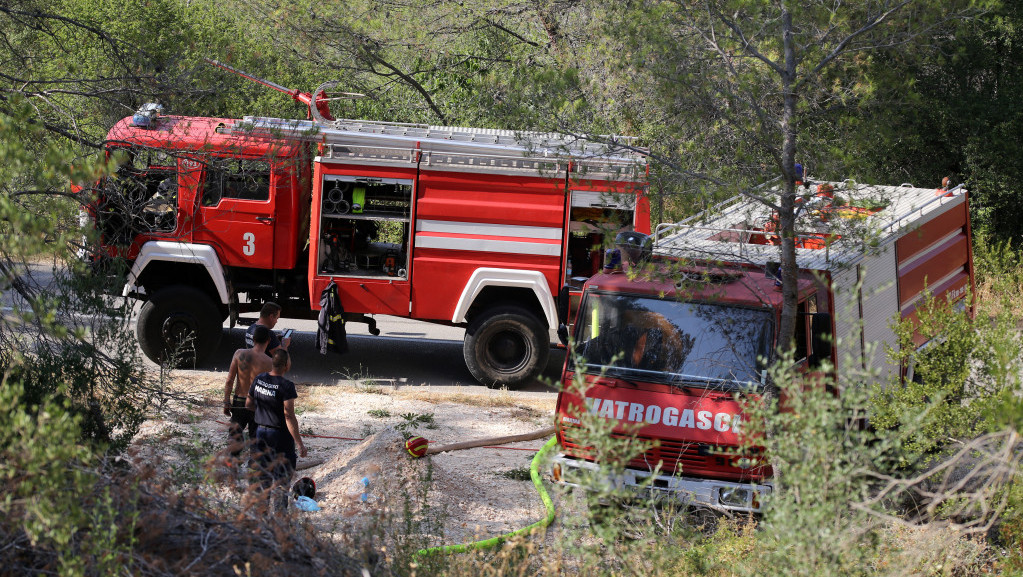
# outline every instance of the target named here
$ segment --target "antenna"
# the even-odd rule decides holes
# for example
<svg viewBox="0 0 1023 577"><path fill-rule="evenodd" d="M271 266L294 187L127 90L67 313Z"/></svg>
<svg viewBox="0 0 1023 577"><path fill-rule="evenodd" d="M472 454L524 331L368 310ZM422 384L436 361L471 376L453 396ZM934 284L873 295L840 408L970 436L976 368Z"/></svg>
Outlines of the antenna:
<svg viewBox="0 0 1023 577"><path fill-rule="evenodd" d="M310 93L303 92L297 89L292 89L235 68L211 58L203 58L207 63L259 84L289 95L296 101L307 106L307 118L314 119L321 123L335 121L329 110L329 101L333 100L364 97L365 95L358 93L352 93L342 92L340 97L331 98L326 96L325 87L336 85L339 81L330 82L320 86L316 91L315 99ZM314 110L312 104L315 100L316 105Z"/></svg>

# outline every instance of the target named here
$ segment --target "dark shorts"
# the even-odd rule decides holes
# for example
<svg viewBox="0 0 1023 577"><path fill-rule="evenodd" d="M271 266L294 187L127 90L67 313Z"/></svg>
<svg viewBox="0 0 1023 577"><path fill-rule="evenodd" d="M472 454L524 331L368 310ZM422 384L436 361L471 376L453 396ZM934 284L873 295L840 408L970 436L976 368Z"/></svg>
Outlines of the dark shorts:
<svg viewBox="0 0 1023 577"><path fill-rule="evenodd" d="M295 445L290 433L287 429L276 429L259 425L256 436L256 464L264 475L268 476L270 481L289 480L296 467L297 463L297 455L295 451Z"/></svg>
<svg viewBox="0 0 1023 577"><path fill-rule="evenodd" d="M242 442L246 440L242 435L247 429L248 435L248 441L252 442L256 439L257 425L254 419L254 412L245 408L245 397L234 396L231 409L230 428L232 437L237 441Z"/></svg>

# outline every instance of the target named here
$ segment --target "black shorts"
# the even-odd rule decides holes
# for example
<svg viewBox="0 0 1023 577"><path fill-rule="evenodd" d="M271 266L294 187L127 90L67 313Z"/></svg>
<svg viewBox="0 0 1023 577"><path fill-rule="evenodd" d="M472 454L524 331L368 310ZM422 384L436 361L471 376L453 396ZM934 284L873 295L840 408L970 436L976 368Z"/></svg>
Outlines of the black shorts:
<svg viewBox="0 0 1023 577"><path fill-rule="evenodd" d="M248 436L250 440L255 439L257 426L254 419L254 412L245 407L246 398L235 395L233 398L230 421L233 425L232 429L240 431L248 430Z"/></svg>

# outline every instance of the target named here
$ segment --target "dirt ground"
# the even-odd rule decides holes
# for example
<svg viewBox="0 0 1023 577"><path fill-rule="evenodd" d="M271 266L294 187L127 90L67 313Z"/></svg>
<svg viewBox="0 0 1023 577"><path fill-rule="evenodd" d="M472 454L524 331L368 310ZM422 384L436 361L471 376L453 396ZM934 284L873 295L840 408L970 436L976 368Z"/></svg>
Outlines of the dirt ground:
<svg viewBox="0 0 1023 577"><path fill-rule="evenodd" d="M532 432L551 426L556 394L527 397L466 386L466 393L434 392L422 387L396 387L369 381L352 385L325 386L299 383L296 413L309 455L300 459L296 479L305 475L315 480L318 511L300 513L331 536L343 541L386 510L392 519L400 519L406 501L429 504L433 522L417 527L432 545L454 544L501 535L540 520L545 515L542 502L529 478L528 468L545 439L442 453L414 460L403 447L403 431L427 438L432 446ZM155 452L169 463L169 471L187 483L190 475L204 475L227 444L227 420L221 409L224 373L206 372L172 378L171 387L201 401L190 408L147 421L135 441L136 452ZM241 481L232 489L240 498ZM366 491L362 479L370 481Z"/></svg>

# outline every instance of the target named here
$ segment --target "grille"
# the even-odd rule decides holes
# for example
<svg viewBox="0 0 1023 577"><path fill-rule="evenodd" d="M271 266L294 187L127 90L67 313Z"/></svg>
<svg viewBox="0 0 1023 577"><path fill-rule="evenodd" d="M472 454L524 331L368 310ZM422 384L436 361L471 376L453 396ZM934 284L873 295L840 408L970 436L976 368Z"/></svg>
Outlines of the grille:
<svg viewBox="0 0 1023 577"><path fill-rule="evenodd" d="M706 477L731 480L741 482L761 479L770 473L770 467L757 467L750 469L742 469L731 465L732 456L721 454L723 448L702 443L651 438L639 435L637 439L657 444L629 462L629 467L644 470L652 469L659 464L662 474L683 474L694 477ZM565 426L563 433L563 447L567 455L588 460L594 460L593 448L585 446L580 442L576 433L578 428ZM610 438L624 440L632 437L619 433L612 433Z"/></svg>

